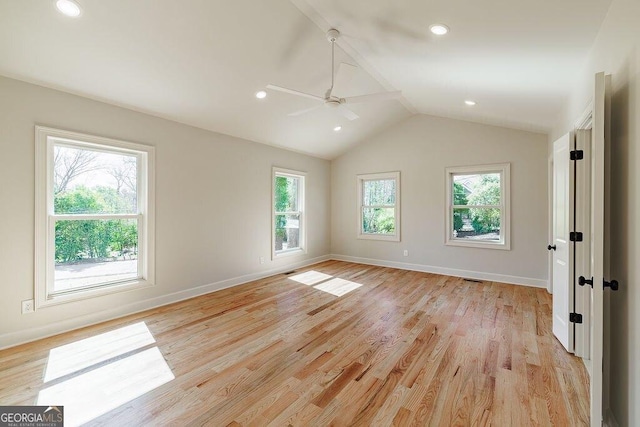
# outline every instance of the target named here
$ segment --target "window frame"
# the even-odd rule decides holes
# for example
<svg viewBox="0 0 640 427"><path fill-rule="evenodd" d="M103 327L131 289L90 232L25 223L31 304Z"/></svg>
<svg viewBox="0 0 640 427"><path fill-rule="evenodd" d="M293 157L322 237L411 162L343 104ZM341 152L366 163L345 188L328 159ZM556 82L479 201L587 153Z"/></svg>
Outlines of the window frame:
<svg viewBox="0 0 640 427"><path fill-rule="evenodd" d="M445 232L445 245L453 246L505 250L510 250L510 224L511 220L510 203L510 163L449 167L445 168L446 178L446 184L445 191L446 195ZM481 175L491 173L500 173L501 205L495 205L477 206L477 208L496 208L500 209L501 226L500 227L500 241L481 241L458 238L453 237L453 210L456 208L469 208L473 206L463 206L453 205L454 176L459 175L469 175L476 174Z"/></svg>
<svg viewBox="0 0 640 427"><path fill-rule="evenodd" d="M400 171L387 172L368 174L357 174L357 202L358 206L357 215L358 216L357 223L357 239L400 242L401 238L401 190ZM394 221L395 225L393 234L364 233L363 228L363 209L373 207L394 207ZM364 205L363 196L364 181L390 180L389 179L395 180L395 205Z"/></svg>
<svg viewBox="0 0 640 427"><path fill-rule="evenodd" d="M108 294L153 286L155 282L155 148L151 146L41 126L35 126L35 222L34 297L36 309L100 296ZM80 220L136 219L138 223L138 278L111 282L60 292L53 292L55 264L55 224L57 220ZM53 152L55 146L88 149L98 152L137 156L137 212L133 214L101 214L71 215L54 213L54 159Z"/></svg>
<svg viewBox="0 0 640 427"><path fill-rule="evenodd" d="M272 167L271 192L271 226L272 230L271 237L271 250L272 260L284 257L305 254L307 253L306 242L306 199L306 172L278 167ZM276 216L284 214L299 214L299 247L291 249L277 251L275 248L276 244ZM276 212L275 200L276 192L276 178L280 176L295 178L299 179L298 194L298 211L292 212Z"/></svg>

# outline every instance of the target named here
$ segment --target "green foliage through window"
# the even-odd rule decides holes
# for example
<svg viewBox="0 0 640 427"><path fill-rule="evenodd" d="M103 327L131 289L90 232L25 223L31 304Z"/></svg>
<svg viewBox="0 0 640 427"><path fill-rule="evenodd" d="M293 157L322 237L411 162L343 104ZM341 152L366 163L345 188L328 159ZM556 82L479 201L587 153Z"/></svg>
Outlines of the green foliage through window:
<svg viewBox="0 0 640 427"><path fill-rule="evenodd" d="M469 204L473 205L496 206L500 206L500 179L499 174L484 174L469 197ZM474 230L479 233L486 233L500 230L500 209L492 208L471 208L470 213Z"/></svg>
<svg viewBox="0 0 640 427"><path fill-rule="evenodd" d="M275 250L280 251L288 249L295 249L300 247L301 205L302 177L276 174L274 186L275 237Z"/></svg>
<svg viewBox="0 0 640 427"><path fill-rule="evenodd" d="M396 179L376 179L374 180L362 180L362 232L366 234L394 234L396 225L395 211L396 195Z"/></svg>
<svg viewBox="0 0 640 427"><path fill-rule="evenodd" d="M104 215L137 214L137 157L128 154L98 151L77 147L60 145L54 147L53 196L54 214L68 217L56 219L55 226L55 263L71 263L83 260L94 260L99 261L121 257L131 258L137 254L138 246L138 221L134 219L105 218L75 219L74 215Z"/></svg>
<svg viewBox="0 0 640 427"><path fill-rule="evenodd" d="M453 229L459 237L483 236L488 239L498 238L501 225L501 186L499 173L486 173L471 175L455 175L453 181L453 203L455 207L452 212L453 218Z"/></svg>
<svg viewBox="0 0 640 427"><path fill-rule="evenodd" d="M363 232L373 234L393 234L395 230L395 219L394 208L363 208Z"/></svg>
<svg viewBox="0 0 640 427"><path fill-rule="evenodd" d="M138 237L138 228L136 220L128 219L114 219L102 220L57 220L55 230L55 258L57 263L78 261L85 258L104 258L137 253ZM83 186L79 186L72 190L56 194L54 200L54 211L69 214L115 213L122 210L122 206L127 204L126 198L118 195L112 188L102 187L90 189Z"/></svg>
<svg viewBox="0 0 640 427"><path fill-rule="evenodd" d="M453 186L454 196L454 205L467 205L468 203L466 192L462 184L454 182ZM454 223L454 230L458 231L462 229L463 225L463 218L468 218L469 213L469 209L455 209L453 215Z"/></svg>

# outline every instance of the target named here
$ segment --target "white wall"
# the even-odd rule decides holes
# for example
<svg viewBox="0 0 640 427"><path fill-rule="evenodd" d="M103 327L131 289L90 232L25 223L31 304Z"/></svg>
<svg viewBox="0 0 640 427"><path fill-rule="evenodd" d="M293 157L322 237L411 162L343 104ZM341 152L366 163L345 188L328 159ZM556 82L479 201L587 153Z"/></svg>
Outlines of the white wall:
<svg viewBox="0 0 640 427"><path fill-rule="evenodd" d="M119 315L184 298L326 256L330 251L330 162L323 160L187 126L117 107L10 79L0 77L0 348ZM21 315L21 301L33 298L34 254L34 128L38 124L156 146L156 286L42 309L33 314ZM307 172L308 253L302 256L288 257L271 262L271 169L273 165ZM260 265L259 256L265 256L266 264Z"/></svg>
<svg viewBox="0 0 640 427"><path fill-rule="evenodd" d="M609 343L610 359L604 362L610 371L610 394L608 403L613 415L620 426L640 426L640 228L636 225L640 219L640 110L640 2L636 0L613 0L608 14L593 45L587 64L581 72L576 73L576 84L550 140L572 129L572 125L583 113L592 98L595 73L602 71L612 75L611 182L611 252L610 278L620 281L620 290L616 293L605 292L605 297L609 299L610 324L605 324L605 331L609 330L609 334L605 336L605 343Z"/></svg>
<svg viewBox="0 0 640 427"><path fill-rule="evenodd" d="M417 115L389 129L345 154L332 162L332 253L351 259L363 258L387 264L434 272L538 286L547 286L547 139L545 135L423 115ZM445 166L475 165L511 162L511 251L445 246ZM356 238L357 224L356 175L401 170L401 242L361 240ZM409 257L402 256L405 249L409 251Z"/></svg>

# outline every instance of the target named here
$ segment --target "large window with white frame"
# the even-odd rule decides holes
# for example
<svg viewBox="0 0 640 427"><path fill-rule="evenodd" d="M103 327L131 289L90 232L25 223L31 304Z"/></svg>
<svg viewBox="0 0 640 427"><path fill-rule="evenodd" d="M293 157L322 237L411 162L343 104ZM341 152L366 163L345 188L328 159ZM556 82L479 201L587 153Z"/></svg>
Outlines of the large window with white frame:
<svg viewBox="0 0 640 427"><path fill-rule="evenodd" d="M446 168L447 192L446 245L501 249L510 250L510 165L506 163L489 165L453 167Z"/></svg>
<svg viewBox="0 0 640 427"><path fill-rule="evenodd" d="M38 126L36 130L36 272L36 306L41 307L109 293L152 285L154 278L154 148L149 146Z"/></svg>
<svg viewBox="0 0 640 427"><path fill-rule="evenodd" d="M390 172L386 173L366 174L357 175L358 197L358 238L363 239L400 241L400 172Z"/></svg>
<svg viewBox="0 0 640 427"><path fill-rule="evenodd" d="M306 252L305 240L306 234L305 211L305 173L281 168L273 168L272 193L273 209L272 214L273 235L272 258L282 256L302 253Z"/></svg>

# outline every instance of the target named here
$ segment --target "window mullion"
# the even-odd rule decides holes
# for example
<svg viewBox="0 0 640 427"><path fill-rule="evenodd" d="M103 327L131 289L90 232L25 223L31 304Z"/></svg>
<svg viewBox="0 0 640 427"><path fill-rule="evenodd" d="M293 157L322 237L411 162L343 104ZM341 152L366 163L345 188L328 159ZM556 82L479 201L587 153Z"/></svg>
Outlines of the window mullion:
<svg viewBox="0 0 640 427"><path fill-rule="evenodd" d="M396 205L394 204L390 204L392 205L362 205L363 208L376 209L395 208Z"/></svg>
<svg viewBox="0 0 640 427"><path fill-rule="evenodd" d="M454 209L501 209L504 207L501 205L452 205L453 210Z"/></svg>
<svg viewBox="0 0 640 427"><path fill-rule="evenodd" d="M134 219L142 218L142 214L52 214L51 216L55 221L70 220L68 221L79 220L111 220Z"/></svg>
<svg viewBox="0 0 640 427"><path fill-rule="evenodd" d="M302 211L287 211L285 212L275 212L275 215L300 215Z"/></svg>

